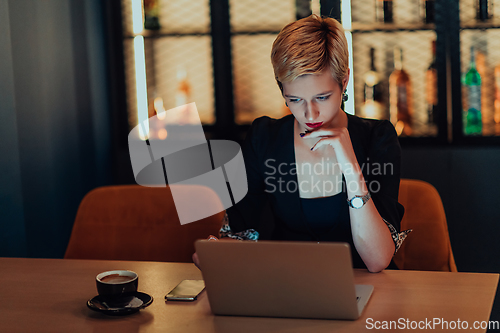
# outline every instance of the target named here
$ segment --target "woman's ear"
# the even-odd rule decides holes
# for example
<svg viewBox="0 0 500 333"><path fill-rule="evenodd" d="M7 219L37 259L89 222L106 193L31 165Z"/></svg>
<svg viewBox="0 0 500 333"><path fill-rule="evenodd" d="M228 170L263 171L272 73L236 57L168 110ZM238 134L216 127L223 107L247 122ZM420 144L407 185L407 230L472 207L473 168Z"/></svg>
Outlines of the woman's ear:
<svg viewBox="0 0 500 333"><path fill-rule="evenodd" d="M342 88L343 86L342 92L344 92L347 88L347 86L349 81L350 71L350 70L349 67L346 75L343 79L342 82Z"/></svg>

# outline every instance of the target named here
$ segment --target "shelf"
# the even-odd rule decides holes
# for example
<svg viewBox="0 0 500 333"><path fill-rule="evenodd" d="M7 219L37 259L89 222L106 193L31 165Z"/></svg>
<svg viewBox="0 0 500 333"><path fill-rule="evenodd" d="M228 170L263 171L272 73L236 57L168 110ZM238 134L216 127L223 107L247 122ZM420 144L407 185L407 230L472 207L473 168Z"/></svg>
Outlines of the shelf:
<svg viewBox="0 0 500 333"><path fill-rule="evenodd" d="M492 122L493 123L483 123L482 134L483 135L465 135L464 133L464 137L494 137L500 135L500 123L496 123Z"/></svg>
<svg viewBox="0 0 500 333"><path fill-rule="evenodd" d="M238 35L275 35L279 34L280 31L278 30L253 30L249 31L239 31L231 32L232 37L233 36Z"/></svg>
<svg viewBox="0 0 500 333"><path fill-rule="evenodd" d="M496 29L500 29L500 23L499 19L494 21L482 22L478 22L474 21L470 23L465 23L461 24L460 28L463 30L477 30Z"/></svg>
<svg viewBox="0 0 500 333"><path fill-rule="evenodd" d="M131 32L125 32L123 36L125 38L133 38L137 36L142 36L145 38L152 38L171 37L194 36L210 36L211 34L210 29L204 30L191 30L183 29L181 33L181 31L177 31L171 30L164 29L160 30L143 30L140 34L135 34Z"/></svg>
<svg viewBox="0 0 500 333"><path fill-rule="evenodd" d="M352 23L352 27L351 32L355 33L376 32L387 32L410 31L435 30L435 24L401 24L379 23L370 24L356 23Z"/></svg>
<svg viewBox="0 0 500 333"><path fill-rule="evenodd" d="M194 36L211 36L211 31L195 31L183 30L182 32L178 31L164 30L155 31L149 30L144 30L138 34L134 34L130 32L124 33L123 38L133 38L137 36L142 36L145 38L154 38L171 37ZM260 30L254 29L256 30L230 32L232 36L245 35L275 35L279 34L280 30Z"/></svg>
<svg viewBox="0 0 500 333"><path fill-rule="evenodd" d="M434 125L420 124L414 124L412 127L413 132L411 136L407 136L412 138L419 137L426 137L433 138L437 137L438 131L437 126L433 124Z"/></svg>
<svg viewBox="0 0 500 333"><path fill-rule="evenodd" d="M487 96L494 96L494 78L492 66L500 63L500 56L496 49L495 42L500 32L500 15L485 22L477 22L473 0L447 1L436 1L436 23L427 24L422 20L421 9L414 6L417 0L400 0L394 10L395 23L375 22L374 7L358 2L354 6L350 31L353 35L353 71L357 76L352 78L356 106L363 98L363 83L361 74L368 72L370 61L367 57L370 47L376 46L375 66L383 77L381 89L386 105L389 101L389 77L393 69L393 58L392 49L396 44L405 50L405 66L409 70L412 81L414 110L418 116L414 118L412 135L398 137L403 146L462 145L500 145L500 124L492 123L492 117L482 117L489 122L483 125L482 136L466 136L461 130L461 109L464 93L459 91L463 86L459 83L463 68L459 57L448 58L446 54L459 54L468 59L469 41L479 48L484 46L487 53L486 61L491 67L483 82L489 85ZM157 31L144 30L137 34L133 33L131 24L125 25L122 37L124 44L131 49L133 37L142 36L146 39L149 72L153 68L163 72L154 76L154 84L163 89L166 96L172 96L169 83L175 79L175 70L168 69L171 64L184 61L185 51L202 41L209 59L207 67L218 65L213 74L213 82L207 79L207 86L217 86L219 92L231 92L213 99L221 104L215 108L218 121L211 125L204 125L205 131L214 138L229 136L240 139L240 135L248 130L249 125L239 125L238 120L245 109L238 104L245 99L234 98L241 95L241 87L255 89L255 93L262 95L262 99L274 101L271 92L259 85L248 84L248 70L246 66L235 67L235 63L249 64L253 80L260 83L260 76L269 66L269 49L274 35L278 34L283 25L273 22L282 12L289 16L291 11L283 9L274 14L268 13L269 20L254 20L254 16L270 9L268 4L254 13L241 12L247 19L244 25L233 25L227 10L210 12L221 15L215 17L210 14L210 21L193 24L180 24L164 19L162 29ZM436 66L439 84L438 97L442 118L438 125L425 125L427 117L417 113L426 109L426 72L432 57L430 39L439 41L436 51ZM251 104L257 114L262 106ZM270 76L269 85L275 85L274 77ZM223 33L216 33L215 25L221 28ZM190 77L196 77L200 71L196 69ZM492 109L491 97L485 97ZM172 61L167 56L180 55ZM232 71L236 78L224 74ZM213 56L212 48L215 44L217 49ZM201 63L202 59L197 57L196 64ZM183 51L172 50L172 45ZM128 72L134 74L132 65ZM205 71L208 78L213 73ZM130 0L120 0L125 4ZM199 87L193 91L202 91ZM225 110L226 105L232 106Z"/></svg>

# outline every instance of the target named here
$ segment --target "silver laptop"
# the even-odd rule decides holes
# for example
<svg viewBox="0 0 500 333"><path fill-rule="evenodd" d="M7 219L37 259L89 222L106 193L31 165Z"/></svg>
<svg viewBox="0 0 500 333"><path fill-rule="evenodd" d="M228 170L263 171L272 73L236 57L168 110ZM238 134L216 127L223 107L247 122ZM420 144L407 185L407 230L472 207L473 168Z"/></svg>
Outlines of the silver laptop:
<svg viewBox="0 0 500 333"><path fill-rule="evenodd" d="M355 285L354 280L349 243L327 243L276 241L240 242L199 240L195 244L212 312L219 315L281 317L327 319L357 319L361 314L373 291L373 285Z"/></svg>

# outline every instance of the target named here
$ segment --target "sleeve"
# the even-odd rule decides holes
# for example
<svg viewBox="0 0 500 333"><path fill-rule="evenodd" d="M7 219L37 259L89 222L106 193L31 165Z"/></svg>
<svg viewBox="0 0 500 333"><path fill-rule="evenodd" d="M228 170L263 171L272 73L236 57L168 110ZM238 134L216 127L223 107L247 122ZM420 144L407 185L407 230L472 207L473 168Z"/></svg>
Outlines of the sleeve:
<svg viewBox="0 0 500 333"><path fill-rule="evenodd" d="M231 238L239 240L251 240L256 241L259 239L260 233L253 229L247 229L243 231L239 232L233 232L230 227L227 213L226 213L223 220L223 224L220 230L220 238Z"/></svg>
<svg viewBox="0 0 500 333"><path fill-rule="evenodd" d="M230 231L230 234L237 234L252 229L254 232L259 229L259 223L263 209L269 199L268 194L265 190L264 176L262 172L262 167L264 151L266 144L266 139L268 136L268 125L272 118L266 117L261 117L254 121L242 145L242 152L244 160L248 187L248 191L246 195L242 200L226 210L228 217L226 231Z"/></svg>
<svg viewBox="0 0 500 333"><path fill-rule="evenodd" d="M373 130L371 135L370 146L367 158L367 164L364 168L364 175L369 190L372 196L373 201L380 215L390 230L397 251L408 234L412 230L400 231L401 223L404 213L404 208L398 201L400 177L401 150L396 132L393 126L389 121L385 120L378 123Z"/></svg>

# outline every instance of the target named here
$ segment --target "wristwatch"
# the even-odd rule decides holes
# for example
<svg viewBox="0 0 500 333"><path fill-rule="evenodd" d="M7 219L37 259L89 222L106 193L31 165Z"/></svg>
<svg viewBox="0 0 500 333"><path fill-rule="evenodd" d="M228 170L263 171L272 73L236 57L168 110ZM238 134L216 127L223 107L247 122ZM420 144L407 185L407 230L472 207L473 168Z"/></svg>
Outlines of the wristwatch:
<svg viewBox="0 0 500 333"><path fill-rule="evenodd" d="M371 197L371 195L369 191L365 196L355 196L351 199L347 199L347 201L350 207L357 209L358 209L364 206L366 202L368 202Z"/></svg>

